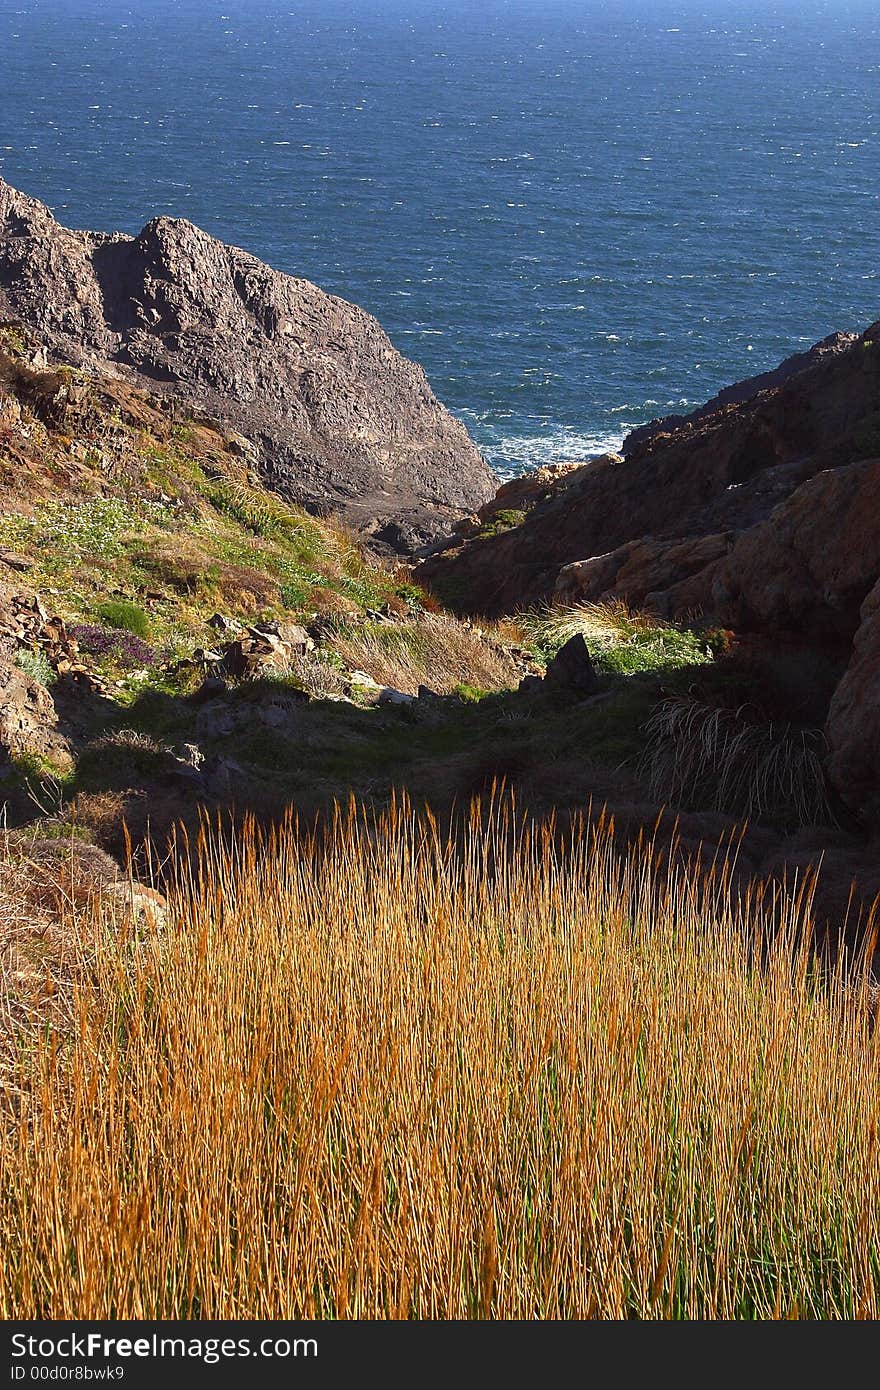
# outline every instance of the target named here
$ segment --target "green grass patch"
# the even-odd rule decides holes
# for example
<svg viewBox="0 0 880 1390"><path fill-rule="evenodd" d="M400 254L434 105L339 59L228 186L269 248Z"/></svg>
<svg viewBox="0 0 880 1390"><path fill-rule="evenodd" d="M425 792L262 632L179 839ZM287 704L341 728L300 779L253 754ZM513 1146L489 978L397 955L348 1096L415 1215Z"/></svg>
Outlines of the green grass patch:
<svg viewBox="0 0 880 1390"><path fill-rule="evenodd" d="M516 528L525 521L527 515L524 511L513 509L504 509L495 513L482 525L478 534L478 539L488 538Z"/></svg>
<svg viewBox="0 0 880 1390"><path fill-rule="evenodd" d="M632 610L621 599L606 602L586 603L521 615L519 621L526 632L531 648L540 659L548 662L570 638L579 634L583 636L597 670L606 674L628 676L644 673L672 673L678 670L704 665L712 661L718 634L704 634L665 623L649 615Z"/></svg>
<svg viewBox="0 0 880 1390"><path fill-rule="evenodd" d="M77 503L48 503L31 515L9 513L0 517L0 541L26 554L34 554L46 572L53 572L87 556L99 556L103 559L111 559L124 554L126 538L149 524L166 528L170 522L170 512L164 504L141 500L136 506L121 499L100 497Z"/></svg>
<svg viewBox="0 0 880 1390"><path fill-rule="evenodd" d="M108 627L129 632L145 640L150 637L152 629L151 621L147 613L135 603L127 601L110 601L100 605L97 611L100 618Z"/></svg>
<svg viewBox="0 0 880 1390"><path fill-rule="evenodd" d="M703 641L693 632L659 627L657 630L634 633L626 640L618 644L611 643L592 652L594 663L599 670L610 674L631 675L643 672L666 672L707 664L712 658Z"/></svg>
<svg viewBox="0 0 880 1390"><path fill-rule="evenodd" d="M459 699L468 704L478 704L489 695L493 693L479 688L468 683L459 683L454 688L453 692Z"/></svg>

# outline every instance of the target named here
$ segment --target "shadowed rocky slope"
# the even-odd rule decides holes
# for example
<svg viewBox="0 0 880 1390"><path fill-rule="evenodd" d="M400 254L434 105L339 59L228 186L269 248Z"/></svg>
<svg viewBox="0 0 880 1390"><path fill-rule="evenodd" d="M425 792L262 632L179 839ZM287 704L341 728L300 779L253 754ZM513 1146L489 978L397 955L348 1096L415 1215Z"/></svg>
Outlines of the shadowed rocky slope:
<svg viewBox="0 0 880 1390"><path fill-rule="evenodd" d="M773 373L732 389L686 420L661 422L627 441L624 457L610 456L517 482L515 498L508 488L421 566L420 577L460 611L499 614L540 602L578 603L617 596L683 623L697 616L799 661L822 658L825 674L808 694L816 722L826 721L832 782L845 802L875 820L880 814L880 625L880 323L860 335L837 335Z"/></svg>
<svg viewBox="0 0 880 1390"><path fill-rule="evenodd" d="M87 366L113 364L116 370L200 406L255 445L254 459L265 482L287 499L316 511L337 513L362 533L403 552L447 529L456 516L482 503L493 492L493 476L464 429L435 398L421 369L398 353L377 322L365 312L303 280L277 272L238 248L226 246L186 221L162 217L151 221L137 237L65 230L48 208L0 181L0 318L23 321L41 334L54 358Z"/></svg>

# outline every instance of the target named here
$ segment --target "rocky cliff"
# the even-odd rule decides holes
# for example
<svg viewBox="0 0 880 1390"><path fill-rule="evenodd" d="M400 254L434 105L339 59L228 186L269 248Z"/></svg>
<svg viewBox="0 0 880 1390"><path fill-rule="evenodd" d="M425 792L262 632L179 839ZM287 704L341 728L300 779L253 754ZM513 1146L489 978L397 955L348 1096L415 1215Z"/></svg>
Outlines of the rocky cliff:
<svg viewBox="0 0 880 1390"><path fill-rule="evenodd" d="M745 400L726 401L707 414L696 413L671 430L660 429L627 444L624 458L608 455L548 480L540 472L529 496L515 503L526 514L504 531L484 527L474 537L458 537L424 564L423 576L473 611L499 613L551 598L557 589L565 599L617 591L638 602L719 560L747 530L762 523L802 485L817 474L880 454L880 324L860 336L844 335L799 359L807 365ZM498 504L491 502L479 512L479 519L489 518ZM587 565L560 578L563 566Z"/></svg>
<svg viewBox="0 0 880 1390"><path fill-rule="evenodd" d="M815 722L824 722L831 751L828 768L841 800L875 819L880 813L880 750L877 745L876 713L880 696L877 589L880 578L880 322L860 335L837 335L764 377L740 384L685 420L660 422L627 441L624 458L610 455L520 484L514 511L501 493L421 566L420 577L460 610L496 615L542 601L569 604L618 596L674 621L719 624L755 644L820 657L826 674L806 693Z"/></svg>
<svg viewBox="0 0 880 1390"><path fill-rule="evenodd" d="M22 321L41 335L54 358L86 366L107 368L199 407L255 445L255 462L264 481L285 498L316 512L336 513L363 534L402 552L427 541L492 495L494 477L464 429L435 398L421 369L397 352L377 322L367 313L303 280L273 270L242 250L223 244L186 221L164 217L153 220L135 237L66 230L46 207L0 181L0 318Z"/></svg>
<svg viewBox="0 0 880 1390"><path fill-rule="evenodd" d="M623 451L626 455L656 435L670 432L685 424L692 423L713 414L724 406L749 401L762 392L782 385L792 377L853 345L858 335L850 332L839 332L830 335L806 351L791 355L774 369L723 388L709 401L688 414L673 414L653 421L632 431L623 442Z"/></svg>

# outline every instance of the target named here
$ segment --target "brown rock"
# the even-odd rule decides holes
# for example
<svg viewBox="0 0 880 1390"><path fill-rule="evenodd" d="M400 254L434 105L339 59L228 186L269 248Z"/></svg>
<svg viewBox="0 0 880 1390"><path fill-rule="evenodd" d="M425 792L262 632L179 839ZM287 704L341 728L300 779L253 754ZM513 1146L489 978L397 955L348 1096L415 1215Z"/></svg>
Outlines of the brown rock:
<svg viewBox="0 0 880 1390"><path fill-rule="evenodd" d="M550 686L575 692L581 695L586 695L594 693L598 684L598 678L583 634L577 633L566 641L547 665L545 681Z"/></svg>
<svg viewBox="0 0 880 1390"><path fill-rule="evenodd" d="M7 568L20 572L26 572L33 568L35 563L32 558L20 555L4 547L0 549L0 563Z"/></svg>
<svg viewBox="0 0 880 1390"><path fill-rule="evenodd" d="M57 730L58 718L51 694L41 683L28 677L23 671L9 662L0 660L0 747L11 756L32 755L47 758L60 768L66 769L73 765L67 742Z"/></svg>
<svg viewBox="0 0 880 1390"><path fill-rule="evenodd" d="M550 489L558 491L566 486L580 470L591 466L590 461L573 461L546 465L529 471L506 481L500 486L494 496L479 509L477 515L480 522L487 522L501 510L529 510L548 495ZM621 462L619 456L607 455L616 462Z"/></svg>
<svg viewBox="0 0 880 1390"><path fill-rule="evenodd" d="M623 442L623 453L627 454L640 445L660 436L668 437L682 426L695 423L729 405L745 403L764 391L783 385L791 378L830 357L847 350L856 340L857 335L850 332L839 332L831 335L805 352L793 354L774 369L724 388L710 401L687 415L672 415L655 420L632 431Z"/></svg>
<svg viewBox="0 0 880 1390"><path fill-rule="evenodd" d="M498 615L550 599L563 566L645 543L657 547L653 556L642 556L653 567L662 561L661 551L709 537L736 536L760 525L807 480L865 457L876 432L880 381L880 329L872 328L859 338L843 337L831 350L812 354L780 383L744 401L717 404L709 414L685 420L671 432L648 437L630 449L622 462L611 457L594 461L546 487L521 524L498 534L458 541L425 559L416 576L460 611ZM712 602L704 586L698 597ZM636 552L627 550L618 568Z"/></svg>
<svg viewBox="0 0 880 1390"><path fill-rule="evenodd" d="M660 592L705 569L727 555L733 540L729 535L723 533L673 542L645 538L631 542L607 554L567 565L559 571L553 596L555 601L565 604L589 601L611 594L625 598L634 605L641 605L654 595L653 607L665 607Z"/></svg>
<svg viewBox="0 0 880 1390"><path fill-rule="evenodd" d="M799 487L767 520L741 535L726 558L715 569L705 595L714 617L736 629L797 633L815 642L850 641L858 626L860 606L880 574L880 460L865 460L822 472ZM681 595L672 595L672 602L681 605Z"/></svg>
<svg viewBox="0 0 880 1390"><path fill-rule="evenodd" d="M314 642L304 627L292 621L290 622L274 622L257 624L248 629L251 635L257 637L265 637L279 643L286 655L297 653L304 654L314 649Z"/></svg>
<svg viewBox="0 0 880 1390"><path fill-rule="evenodd" d="M136 928L146 928L152 931L162 931L167 920L168 908L166 897L156 889L136 881L118 879L104 886L102 897L114 912L129 920Z"/></svg>
<svg viewBox="0 0 880 1390"><path fill-rule="evenodd" d="M826 729L830 750L828 765L829 778L844 802L874 823L880 822L880 580L873 588L861 608L861 623L856 634L851 664L832 698Z"/></svg>

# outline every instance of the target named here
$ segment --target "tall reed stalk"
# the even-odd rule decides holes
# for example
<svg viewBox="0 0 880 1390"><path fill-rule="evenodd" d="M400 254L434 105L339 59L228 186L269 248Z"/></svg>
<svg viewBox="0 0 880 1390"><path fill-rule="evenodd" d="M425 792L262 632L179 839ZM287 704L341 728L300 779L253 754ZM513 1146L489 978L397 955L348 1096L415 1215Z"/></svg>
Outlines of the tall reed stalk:
<svg viewBox="0 0 880 1390"><path fill-rule="evenodd" d="M855 969L817 973L804 935L809 893L732 895L723 864L707 875L663 873L648 841L619 857L603 822L561 834L526 821L503 799L448 835L404 803L375 818L352 806L320 837L289 822L274 832L206 825L195 846L177 845L168 930L145 941L92 924L96 965L77 995L73 1027L29 1042L0 1138L0 1313L8 1317L668 1318L876 1317L880 1311L880 1048L871 1029L867 979Z"/></svg>

